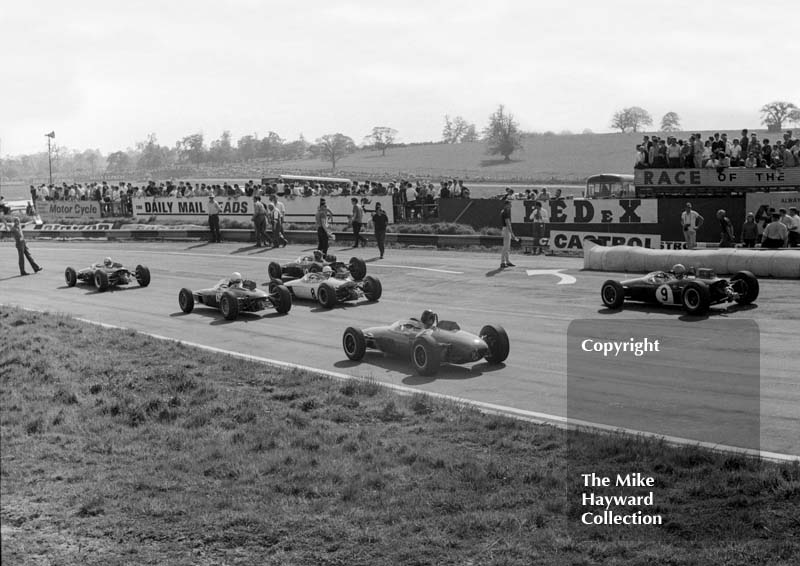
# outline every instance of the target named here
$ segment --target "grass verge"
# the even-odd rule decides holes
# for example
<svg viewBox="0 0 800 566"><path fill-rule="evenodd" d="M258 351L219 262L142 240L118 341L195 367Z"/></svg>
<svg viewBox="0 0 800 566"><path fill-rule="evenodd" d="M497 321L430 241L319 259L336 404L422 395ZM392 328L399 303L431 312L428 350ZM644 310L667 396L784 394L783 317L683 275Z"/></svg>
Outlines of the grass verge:
<svg viewBox="0 0 800 566"><path fill-rule="evenodd" d="M258 364L196 350L129 331L103 329L67 318L0 307L0 382L2 563L125 564L672 564L794 564L800 552L798 513L800 470L797 464L755 464L730 455L667 446L657 441L605 435L575 434L571 445L579 460L566 463L566 431L480 413L470 408L417 395L400 397L370 382L335 382L298 372L281 372ZM565 475L573 465L596 471L627 463L659 479L661 504L672 525L632 538L619 529L581 541L568 527ZM738 524L737 539L719 535L728 510L758 502L759 514Z"/></svg>

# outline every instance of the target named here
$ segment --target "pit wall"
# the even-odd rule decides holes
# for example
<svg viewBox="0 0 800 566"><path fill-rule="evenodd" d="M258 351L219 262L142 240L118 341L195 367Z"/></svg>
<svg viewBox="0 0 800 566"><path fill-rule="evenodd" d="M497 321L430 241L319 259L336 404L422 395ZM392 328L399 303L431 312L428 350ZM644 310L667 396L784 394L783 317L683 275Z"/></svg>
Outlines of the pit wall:
<svg viewBox="0 0 800 566"><path fill-rule="evenodd" d="M719 274L731 274L740 271L749 271L758 277L770 277L800 279L800 249L784 249L774 250L752 249L672 250L649 249L632 246L622 246L606 247L589 243L584 246L584 269L603 271L645 273L658 270L669 271L673 265L680 263L687 267L709 267Z"/></svg>

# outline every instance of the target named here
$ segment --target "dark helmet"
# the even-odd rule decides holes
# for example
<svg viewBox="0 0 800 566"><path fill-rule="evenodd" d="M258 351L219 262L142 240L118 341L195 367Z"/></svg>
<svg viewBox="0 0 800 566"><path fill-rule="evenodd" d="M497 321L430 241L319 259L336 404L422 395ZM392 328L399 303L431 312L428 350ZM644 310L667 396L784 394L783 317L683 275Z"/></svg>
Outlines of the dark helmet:
<svg viewBox="0 0 800 566"><path fill-rule="evenodd" d="M436 322L437 316L432 310L425 309L422 314L420 320L426 327L430 327Z"/></svg>
<svg viewBox="0 0 800 566"><path fill-rule="evenodd" d="M313 252L314 260L314 261L321 262L324 260L324 255L321 250L316 250Z"/></svg>

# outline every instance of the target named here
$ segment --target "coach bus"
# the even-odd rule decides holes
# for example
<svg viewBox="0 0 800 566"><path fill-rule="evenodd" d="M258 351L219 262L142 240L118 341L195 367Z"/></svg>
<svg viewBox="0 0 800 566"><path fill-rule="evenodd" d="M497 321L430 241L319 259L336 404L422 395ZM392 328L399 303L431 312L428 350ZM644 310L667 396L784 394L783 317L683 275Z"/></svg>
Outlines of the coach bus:
<svg viewBox="0 0 800 566"><path fill-rule="evenodd" d="M299 175L290 175L279 175L271 177L266 177L262 178L262 185L271 184L278 184L284 186L291 184L301 186L306 184L327 185L334 185L338 188L351 188L353 183L351 179L345 178L326 177Z"/></svg>
<svg viewBox="0 0 800 566"><path fill-rule="evenodd" d="M589 199L606 198L626 198L635 196L634 176L627 174L609 174L605 173L591 176L587 179L584 196Z"/></svg>

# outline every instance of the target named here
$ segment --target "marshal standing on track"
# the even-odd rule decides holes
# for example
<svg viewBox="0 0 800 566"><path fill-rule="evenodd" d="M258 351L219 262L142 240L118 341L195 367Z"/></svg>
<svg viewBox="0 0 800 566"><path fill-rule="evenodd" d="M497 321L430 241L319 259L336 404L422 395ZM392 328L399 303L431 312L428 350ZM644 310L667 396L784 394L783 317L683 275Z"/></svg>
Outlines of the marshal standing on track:
<svg viewBox="0 0 800 566"><path fill-rule="evenodd" d="M20 275L25 276L29 274L25 269L25 259L27 259L35 273L41 271L43 268L38 265L32 256L27 246L21 226L19 218L15 217L13 221L13 225L9 228L8 224L4 218L3 221L6 229L10 231L14 238L18 253Z"/></svg>

